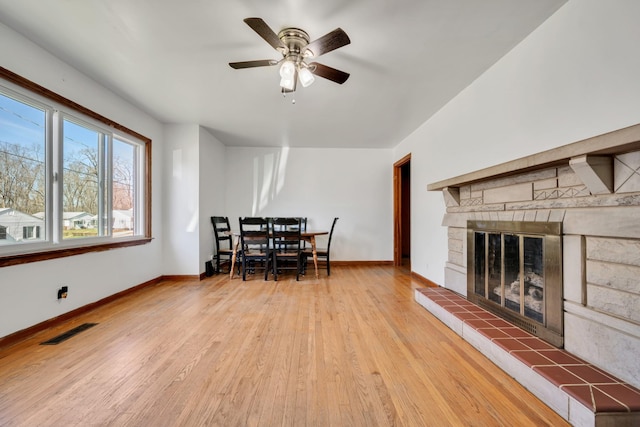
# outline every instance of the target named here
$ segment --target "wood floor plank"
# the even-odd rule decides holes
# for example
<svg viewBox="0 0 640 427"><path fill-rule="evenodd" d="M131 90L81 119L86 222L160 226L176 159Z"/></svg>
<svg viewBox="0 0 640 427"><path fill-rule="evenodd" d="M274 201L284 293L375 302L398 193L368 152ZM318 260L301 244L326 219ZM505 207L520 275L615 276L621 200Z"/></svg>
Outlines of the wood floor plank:
<svg viewBox="0 0 640 427"><path fill-rule="evenodd" d="M258 275L245 282L220 275L202 280L167 280L135 292L0 351L0 425L9 427L106 425L113 426L215 426L505 426L564 426L566 422L413 300L413 289L419 287L407 270L388 266L335 266L330 277L305 277L299 282L289 275L279 276L278 282L265 281ZM53 347L38 344L87 321L99 324Z"/></svg>

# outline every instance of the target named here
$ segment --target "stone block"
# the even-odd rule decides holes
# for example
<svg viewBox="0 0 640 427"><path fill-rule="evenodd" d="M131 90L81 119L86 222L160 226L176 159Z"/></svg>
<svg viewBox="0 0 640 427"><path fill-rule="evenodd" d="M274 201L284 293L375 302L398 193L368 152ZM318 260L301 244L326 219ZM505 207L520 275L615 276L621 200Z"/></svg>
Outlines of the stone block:
<svg viewBox="0 0 640 427"><path fill-rule="evenodd" d="M445 274L445 287L465 296L467 295L467 278L466 273L462 273L455 269L451 268L447 265L444 272Z"/></svg>
<svg viewBox="0 0 640 427"><path fill-rule="evenodd" d="M606 237L640 238L640 230L638 217L640 219L640 207L636 206L622 206L620 207L614 207L598 209L593 208L575 209L568 209L566 213L563 229L565 234L577 234Z"/></svg>
<svg viewBox="0 0 640 427"><path fill-rule="evenodd" d="M598 286L587 283L587 305L599 311L613 315L622 318L627 319L640 325L640 295L623 292L607 287Z"/></svg>
<svg viewBox="0 0 640 427"><path fill-rule="evenodd" d="M537 222L548 222L549 220L550 214L550 210L545 209L541 209L536 211L536 215L535 220Z"/></svg>
<svg viewBox="0 0 640 427"><path fill-rule="evenodd" d="M531 183L536 181L540 181L557 177L557 168L548 168L543 170L528 172L516 175L512 175L478 183L472 184L471 191L482 191L499 187L505 187L525 183Z"/></svg>
<svg viewBox="0 0 640 427"><path fill-rule="evenodd" d="M470 198L471 190L471 189L470 185L466 185L459 187L459 191L460 197L462 199L466 199Z"/></svg>
<svg viewBox="0 0 640 427"><path fill-rule="evenodd" d="M443 218L442 225L446 227L452 227L466 229L467 220L471 220L475 219L473 213L462 212L460 213L449 213L445 214Z"/></svg>
<svg viewBox="0 0 640 427"><path fill-rule="evenodd" d="M534 182L534 190L552 189L558 187L558 180L555 176L554 178L541 181Z"/></svg>
<svg viewBox="0 0 640 427"><path fill-rule="evenodd" d="M462 240L466 239L466 228L458 227L449 227L447 231L447 234L449 239Z"/></svg>
<svg viewBox="0 0 640 427"><path fill-rule="evenodd" d="M585 264L583 258L585 243L582 236L565 235L563 238L563 287L564 299L580 304L586 304Z"/></svg>
<svg viewBox="0 0 640 427"><path fill-rule="evenodd" d="M566 350L590 363L602 367L612 374L635 386L640 388L640 366L635 355L640 354L640 328L628 322L621 322L629 325L625 331L615 327L615 323L620 322L619 319L612 319L613 326L607 326L607 316L596 313L590 315L590 310L586 308L573 307L570 312L565 312L565 335L564 344ZM630 330L636 330L636 335L629 334Z"/></svg>
<svg viewBox="0 0 640 427"><path fill-rule="evenodd" d="M614 263L632 265L640 267L640 241L625 239L614 239L594 237L587 237L587 257L590 259L610 262Z"/></svg>
<svg viewBox="0 0 640 427"><path fill-rule="evenodd" d="M611 156L602 156L584 155L570 159L570 165L576 174L580 179L588 188L591 194L607 194L613 192L613 160Z"/></svg>
<svg viewBox="0 0 640 427"><path fill-rule="evenodd" d="M638 279L640 276L640 267L614 263L610 262L604 262L588 259L586 271L587 271L586 280L588 283L596 285L626 292L632 295L640 295L640 286L638 286ZM637 310L640 311L640 305Z"/></svg>
<svg viewBox="0 0 640 427"><path fill-rule="evenodd" d="M454 264L461 265L462 265L463 261L463 255L461 252L449 250L448 253L448 261Z"/></svg>
<svg viewBox="0 0 640 427"><path fill-rule="evenodd" d="M490 189L484 191L484 204L504 203L520 201L528 201L533 200L533 186L531 182Z"/></svg>
<svg viewBox="0 0 640 427"><path fill-rule="evenodd" d="M445 202L445 206L449 207L452 206L460 206L460 193L458 188L452 187L445 187L442 191Z"/></svg>
<svg viewBox="0 0 640 427"><path fill-rule="evenodd" d="M549 221L552 222L563 222L565 215L566 210L562 209L554 209L550 211Z"/></svg>
<svg viewBox="0 0 640 427"><path fill-rule="evenodd" d="M637 192L640 191L640 151L617 155L614 161L614 188L617 193Z"/></svg>
<svg viewBox="0 0 640 427"><path fill-rule="evenodd" d="M558 187L569 187L582 185L584 183L580 179L575 173L568 165L564 167L558 168Z"/></svg>
<svg viewBox="0 0 640 427"><path fill-rule="evenodd" d="M461 252L462 252L462 248L463 244L462 243L462 239L457 239L449 238L448 246L450 251ZM466 234L464 237L466 238Z"/></svg>

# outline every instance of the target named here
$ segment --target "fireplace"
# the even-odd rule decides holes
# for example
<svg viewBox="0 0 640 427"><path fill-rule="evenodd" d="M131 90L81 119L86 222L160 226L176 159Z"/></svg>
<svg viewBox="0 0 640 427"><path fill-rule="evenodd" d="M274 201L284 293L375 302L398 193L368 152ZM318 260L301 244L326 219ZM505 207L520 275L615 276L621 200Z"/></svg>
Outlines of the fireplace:
<svg viewBox="0 0 640 427"><path fill-rule="evenodd" d="M563 347L562 285L561 222L545 222L467 221L467 298L473 302L557 347Z"/></svg>
<svg viewBox="0 0 640 427"><path fill-rule="evenodd" d="M444 269L444 287L503 317L578 357L621 378L640 388L640 368L636 355L640 353L640 226L640 124L430 184L428 191L441 191L446 208L442 223L447 229L447 257ZM517 254L517 261L502 261L504 254ZM532 250L533 255L525 255L525 248Z"/></svg>

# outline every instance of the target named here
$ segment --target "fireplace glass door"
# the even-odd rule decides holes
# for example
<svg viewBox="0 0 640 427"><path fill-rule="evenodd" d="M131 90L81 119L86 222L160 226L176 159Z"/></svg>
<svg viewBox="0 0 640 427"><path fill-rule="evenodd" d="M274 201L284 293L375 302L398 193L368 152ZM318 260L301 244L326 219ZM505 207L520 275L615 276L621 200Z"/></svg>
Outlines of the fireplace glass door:
<svg viewBox="0 0 640 427"><path fill-rule="evenodd" d="M488 233L488 275L487 279L488 289L488 298L492 301L501 305L504 297L504 293L502 289L502 245L502 235L497 233Z"/></svg>
<svg viewBox="0 0 640 427"><path fill-rule="evenodd" d="M473 279L468 289L472 294L468 295L469 299L495 311L522 327L532 332L536 329L536 324L548 326L548 293L554 298L550 331L554 334L552 341L557 346L556 332L561 332L562 314L562 302L560 265L560 241L559 234L541 235L526 229L527 223L503 223L493 222L487 230L471 230L469 235L473 240L468 242L473 254L469 259L470 274ZM541 225L534 223L532 230L549 231ZM546 285L549 274L554 285L550 289ZM504 227L506 231L492 228Z"/></svg>

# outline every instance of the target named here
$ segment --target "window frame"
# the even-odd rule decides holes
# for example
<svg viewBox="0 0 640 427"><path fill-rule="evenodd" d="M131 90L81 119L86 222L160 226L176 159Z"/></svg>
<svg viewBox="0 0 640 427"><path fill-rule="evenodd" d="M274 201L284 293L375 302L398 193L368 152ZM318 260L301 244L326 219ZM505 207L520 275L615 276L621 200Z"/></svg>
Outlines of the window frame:
<svg viewBox="0 0 640 427"><path fill-rule="evenodd" d="M103 127L113 135L109 138L122 140L126 142L139 142L144 152L143 158L139 159L140 165L144 170L136 187L135 208L140 210L140 218L143 223L139 230L140 234L122 237L104 236L75 239L56 240L50 238L51 230L47 226L45 232L46 236L43 242L27 244L23 247L15 247L16 251L5 254L0 254L0 267L41 261L87 253L140 245L148 243L152 240L151 229L151 169L152 161L151 156L152 140L93 111L31 81L3 67L0 67L0 79L10 85L4 85L11 89L11 83L19 88L18 94L24 96L33 95L36 100L40 97L64 108L63 116L76 118L84 122L90 123L94 120L99 127ZM55 193L54 186L47 184L47 206ZM56 217L52 208L47 215ZM47 179L52 174L48 173ZM46 156L52 155L48 152Z"/></svg>

